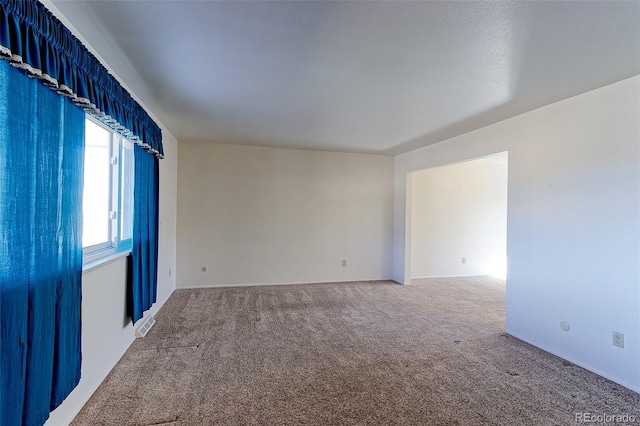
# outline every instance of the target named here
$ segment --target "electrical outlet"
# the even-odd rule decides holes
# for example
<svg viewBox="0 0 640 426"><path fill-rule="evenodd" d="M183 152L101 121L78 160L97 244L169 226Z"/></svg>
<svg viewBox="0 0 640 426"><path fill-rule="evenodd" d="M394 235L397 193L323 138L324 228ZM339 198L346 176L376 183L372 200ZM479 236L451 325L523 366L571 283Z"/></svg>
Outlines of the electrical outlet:
<svg viewBox="0 0 640 426"><path fill-rule="evenodd" d="M342 260L342 267L346 267L347 266L347 262L346 260Z"/></svg>
<svg viewBox="0 0 640 426"><path fill-rule="evenodd" d="M466 257L462 257L462 264L466 264Z"/></svg>
<svg viewBox="0 0 640 426"><path fill-rule="evenodd" d="M613 345L622 348L624 348L624 334L619 332L614 331L612 332L613 340Z"/></svg>

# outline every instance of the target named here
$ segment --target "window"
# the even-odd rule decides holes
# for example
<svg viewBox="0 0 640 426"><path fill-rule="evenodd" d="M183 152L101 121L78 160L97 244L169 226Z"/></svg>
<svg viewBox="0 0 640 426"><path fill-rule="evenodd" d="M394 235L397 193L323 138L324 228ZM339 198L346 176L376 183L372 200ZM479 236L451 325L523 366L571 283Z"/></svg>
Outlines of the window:
<svg viewBox="0 0 640 426"><path fill-rule="evenodd" d="M83 251L85 263L93 262L113 253L130 250L133 226L133 203L134 151L133 143L88 116L85 123L85 149L84 172L83 213Z"/></svg>

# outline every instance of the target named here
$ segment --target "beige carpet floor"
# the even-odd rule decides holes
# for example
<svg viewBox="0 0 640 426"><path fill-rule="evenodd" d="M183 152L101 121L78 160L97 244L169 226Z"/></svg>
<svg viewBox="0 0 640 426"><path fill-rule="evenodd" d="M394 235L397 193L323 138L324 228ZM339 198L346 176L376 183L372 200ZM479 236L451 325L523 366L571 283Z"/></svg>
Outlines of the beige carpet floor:
<svg viewBox="0 0 640 426"><path fill-rule="evenodd" d="M419 280L409 287L390 282L365 282L288 286L243 287L176 291L155 318L158 322L144 339L137 339L74 421L73 426L87 425L576 425L575 413L634 415L640 424L640 395L504 333L504 282L491 277Z"/></svg>

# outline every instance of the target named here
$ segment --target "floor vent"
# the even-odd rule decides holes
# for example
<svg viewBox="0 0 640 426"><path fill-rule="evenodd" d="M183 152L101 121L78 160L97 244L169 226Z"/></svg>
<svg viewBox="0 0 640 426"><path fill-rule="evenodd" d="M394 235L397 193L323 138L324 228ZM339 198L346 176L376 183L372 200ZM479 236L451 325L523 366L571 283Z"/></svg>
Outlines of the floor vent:
<svg viewBox="0 0 640 426"><path fill-rule="evenodd" d="M136 334L136 338L144 338L151 328L155 323L156 322L152 315L144 319L141 325L137 327L135 334Z"/></svg>

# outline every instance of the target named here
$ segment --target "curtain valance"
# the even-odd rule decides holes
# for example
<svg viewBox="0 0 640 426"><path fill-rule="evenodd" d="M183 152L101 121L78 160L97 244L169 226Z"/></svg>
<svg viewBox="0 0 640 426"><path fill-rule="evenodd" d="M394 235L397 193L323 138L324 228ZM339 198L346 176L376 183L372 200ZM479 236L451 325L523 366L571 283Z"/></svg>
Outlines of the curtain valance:
<svg viewBox="0 0 640 426"><path fill-rule="evenodd" d="M160 158L164 158L161 130L145 111L106 69L70 31L43 5L36 0L0 0L0 58L7 60L14 66L24 69L30 77L41 79L43 83L62 95L70 97L75 103L88 111L109 126L133 141L149 152Z"/></svg>

